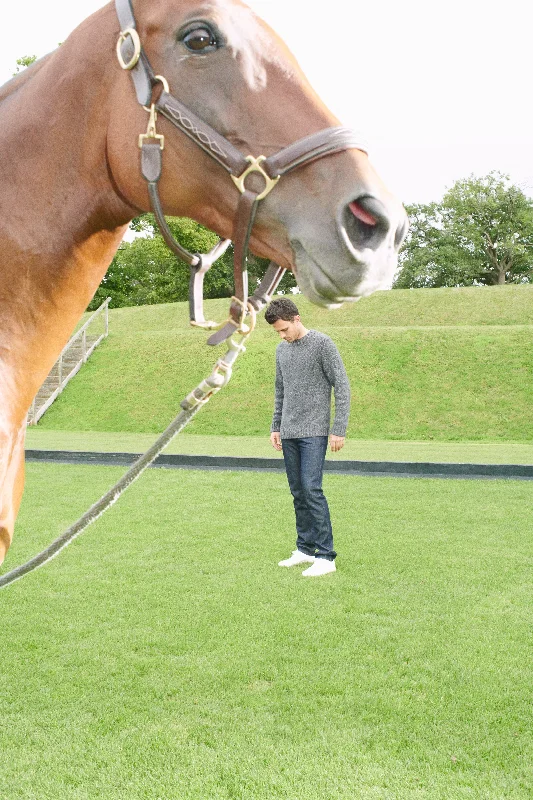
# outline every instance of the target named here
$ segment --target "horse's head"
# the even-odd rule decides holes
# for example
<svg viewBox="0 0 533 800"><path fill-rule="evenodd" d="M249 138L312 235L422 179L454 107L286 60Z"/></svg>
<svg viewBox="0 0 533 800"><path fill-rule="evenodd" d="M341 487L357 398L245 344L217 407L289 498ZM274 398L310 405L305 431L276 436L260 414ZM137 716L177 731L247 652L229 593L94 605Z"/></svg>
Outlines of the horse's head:
<svg viewBox="0 0 533 800"><path fill-rule="evenodd" d="M309 135L338 125L338 121L318 98L281 40L239 0L136 0L135 11L136 24L142 46L155 72L165 77L174 96L239 149L244 156L268 156ZM328 306L363 296L389 283L395 268L397 253L408 225L402 206L390 195L370 164L365 151L350 149L319 159L283 176L270 194L261 202L251 240L252 251L294 271L304 293L314 302ZM159 187L165 214L191 216L230 239L239 194L226 172L186 136L160 117L158 121L159 132L165 134L164 168ZM128 75L117 67L113 99L115 111L107 139L111 169L122 194L135 206L148 210L147 192L139 173L136 134L146 128L146 115L137 103ZM262 177L250 175L250 185Z"/></svg>

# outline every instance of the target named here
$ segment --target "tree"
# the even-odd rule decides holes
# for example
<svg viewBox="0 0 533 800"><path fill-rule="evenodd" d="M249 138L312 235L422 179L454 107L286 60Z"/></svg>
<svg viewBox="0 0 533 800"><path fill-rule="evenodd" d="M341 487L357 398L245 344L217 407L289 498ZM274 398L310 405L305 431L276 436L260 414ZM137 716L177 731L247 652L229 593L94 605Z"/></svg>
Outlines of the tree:
<svg viewBox="0 0 533 800"><path fill-rule="evenodd" d="M187 300L189 296L189 267L169 250L160 234L152 214L146 214L131 221L130 229L140 235L131 242L122 242L89 307L95 310L107 297L111 297L111 307L150 305L158 303L174 303ZM218 236L187 217L170 217L166 219L172 232L181 245L193 253L207 253L218 242ZM204 283L204 298L209 299L220 297L231 297L234 291L233 268L233 246L206 272ZM251 294L262 277L268 265L268 259L262 259L250 254L248 260L248 269ZM279 287L285 291L296 285L292 274L287 274Z"/></svg>
<svg viewBox="0 0 533 800"><path fill-rule="evenodd" d="M146 214L133 220L129 228L140 235L131 242L122 242L90 305L90 309L96 309L107 296L111 297L111 306L116 307L187 301L190 272L189 267L169 250L159 232L152 214ZM192 220L185 218L167 218L168 225L176 239L190 252L209 252L218 240L218 236ZM231 246L204 276L204 295L206 299L230 297L234 290L233 263L233 249ZM260 259L250 254L248 261L248 268L251 294L270 263L265 259ZM295 283L293 275L286 275L281 285L287 291Z"/></svg>
<svg viewBox="0 0 533 800"><path fill-rule="evenodd" d="M419 204L406 207L410 222L409 232L399 257L400 268L392 288L416 288L464 285L473 283L479 270L477 264L472 261L470 254L459 249L456 242L445 228L442 206L435 203L427 205Z"/></svg>
<svg viewBox="0 0 533 800"><path fill-rule="evenodd" d="M519 282L530 279L533 266L533 203L519 188L511 184L509 177L493 171L486 178L477 179L471 178L457 182L444 196L443 205L447 218L447 228L463 250L469 251L481 266L480 282L490 284L503 284L507 282Z"/></svg>
<svg viewBox="0 0 533 800"><path fill-rule="evenodd" d="M21 70L21 68L25 68L29 66L37 60L37 56L35 55L29 56L23 56L15 61L17 66L14 74L13 72L13 76L17 75Z"/></svg>
<svg viewBox="0 0 533 800"><path fill-rule="evenodd" d="M512 185L508 177L495 171L483 178L472 177L458 181L445 194L440 204L407 206L411 226L406 242L400 254L400 267L393 288L450 286L480 284L490 285L511 282L529 282L533 275L533 202L516 186Z"/></svg>
<svg viewBox="0 0 533 800"><path fill-rule="evenodd" d="M144 215L133 220L130 228L140 235L131 242L122 242L90 305L91 309L97 307L107 296L111 297L111 307L141 305L174 302L187 300L190 273L188 265L181 261L169 250L155 225L153 215ZM167 222L177 240L190 252L207 252L217 243L218 237L197 223L187 218L168 218ZM233 279L232 254L228 251L210 269L204 279L204 294L206 298L231 296Z"/></svg>

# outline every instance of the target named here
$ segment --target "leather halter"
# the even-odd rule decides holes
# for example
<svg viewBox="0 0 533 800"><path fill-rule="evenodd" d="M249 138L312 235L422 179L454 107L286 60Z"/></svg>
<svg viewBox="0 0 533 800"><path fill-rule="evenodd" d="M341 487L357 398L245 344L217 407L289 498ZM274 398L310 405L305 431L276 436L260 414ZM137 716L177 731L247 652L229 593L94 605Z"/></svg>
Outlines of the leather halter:
<svg viewBox="0 0 533 800"><path fill-rule="evenodd" d="M204 275L213 263L229 246L231 240L221 240L210 253L205 255L190 253L175 240L165 220L158 190L158 182L161 176L164 139L156 130L157 113L161 114L186 135L228 172L241 194L234 225L234 273L235 295L232 299L229 321L208 340L208 344L218 344L243 327L249 301L258 311L268 302L285 272L283 268L271 263L260 285L252 297L248 299L247 251L259 202L266 197L284 175L299 167L328 155L350 149L367 150L355 133L344 127L329 128L301 139L270 156L246 157L224 137L192 112L171 94L165 77L155 74L144 51L137 31L131 0L114 0L121 30L117 46L117 57L123 69L130 71L139 103L150 112L147 132L139 137L142 175L147 182L152 209L164 239L170 249L191 266L190 301L191 324L211 328L216 324L204 321L202 308L201 291ZM253 173L260 173L264 182L264 189L254 190L246 186L246 178ZM164 88L157 99L153 101L154 89L161 83Z"/></svg>

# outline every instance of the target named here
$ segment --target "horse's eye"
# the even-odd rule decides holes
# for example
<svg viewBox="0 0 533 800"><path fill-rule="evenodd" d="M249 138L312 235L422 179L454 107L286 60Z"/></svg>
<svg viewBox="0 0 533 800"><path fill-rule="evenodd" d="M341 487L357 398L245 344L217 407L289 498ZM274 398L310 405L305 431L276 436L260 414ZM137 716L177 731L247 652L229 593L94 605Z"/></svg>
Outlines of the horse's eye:
<svg viewBox="0 0 533 800"><path fill-rule="evenodd" d="M186 47L191 51L197 53L205 53L217 49L217 41L213 33L207 27L200 27L190 31L183 37L183 41Z"/></svg>

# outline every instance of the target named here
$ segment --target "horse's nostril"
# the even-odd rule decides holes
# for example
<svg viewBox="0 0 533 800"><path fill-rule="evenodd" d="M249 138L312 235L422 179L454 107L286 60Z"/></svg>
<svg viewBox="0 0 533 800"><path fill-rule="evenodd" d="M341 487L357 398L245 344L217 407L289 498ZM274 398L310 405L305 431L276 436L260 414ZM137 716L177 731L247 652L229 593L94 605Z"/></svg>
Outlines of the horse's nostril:
<svg viewBox="0 0 533 800"><path fill-rule="evenodd" d="M357 198L346 206L343 220L346 233L353 247L357 250L364 248L377 249L386 237L390 227L390 221L385 207L381 201L371 195L366 195Z"/></svg>
<svg viewBox="0 0 533 800"><path fill-rule="evenodd" d="M371 214L364 209L362 204L358 201L354 201L349 204L349 208L352 212L355 217L364 223L370 226L376 225L377 219Z"/></svg>

